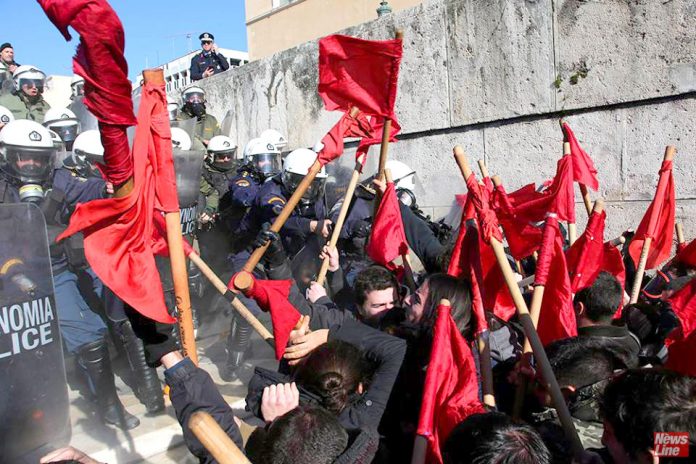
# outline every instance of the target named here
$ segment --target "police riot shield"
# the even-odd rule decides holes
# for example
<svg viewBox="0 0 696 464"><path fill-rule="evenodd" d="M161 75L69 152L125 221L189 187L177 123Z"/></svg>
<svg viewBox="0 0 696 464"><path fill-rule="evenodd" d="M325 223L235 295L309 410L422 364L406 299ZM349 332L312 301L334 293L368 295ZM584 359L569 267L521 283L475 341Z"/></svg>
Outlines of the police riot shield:
<svg viewBox="0 0 696 464"><path fill-rule="evenodd" d="M204 153L200 151L187 151L174 149L173 152L177 189L179 199L181 218L182 234L185 236L190 236L194 234L197 225L198 207L198 202L200 187L200 182L204 157Z"/></svg>
<svg viewBox="0 0 696 464"><path fill-rule="evenodd" d="M48 449L67 445L70 438L69 403L64 361L58 322L45 221L37 205L22 203L18 204L0 204L0 316L0 461L5 462L35 462Z"/></svg>
<svg viewBox="0 0 696 464"><path fill-rule="evenodd" d="M81 131L92 130L98 130L98 121L96 117L89 111L84 103L84 98L85 97L81 96L74 99L71 103L68 108L74 112L76 116L76 118L80 121Z"/></svg>
<svg viewBox="0 0 696 464"><path fill-rule="evenodd" d="M188 134L192 141L194 140L196 127L196 122L197 122L196 118L189 118L189 119L170 121L170 127L174 128L177 127L182 129Z"/></svg>
<svg viewBox="0 0 696 464"><path fill-rule="evenodd" d="M236 143L237 137L235 124L236 120L234 111L230 109L227 112L221 123L220 127L222 135L232 138Z"/></svg>
<svg viewBox="0 0 696 464"><path fill-rule="evenodd" d="M291 265L293 276L302 295L308 289L311 282L317 278L322 262L319 256L321 250L325 244L325 239L313 234L307 240L305 244L296 255L292 258Z"/></svg>

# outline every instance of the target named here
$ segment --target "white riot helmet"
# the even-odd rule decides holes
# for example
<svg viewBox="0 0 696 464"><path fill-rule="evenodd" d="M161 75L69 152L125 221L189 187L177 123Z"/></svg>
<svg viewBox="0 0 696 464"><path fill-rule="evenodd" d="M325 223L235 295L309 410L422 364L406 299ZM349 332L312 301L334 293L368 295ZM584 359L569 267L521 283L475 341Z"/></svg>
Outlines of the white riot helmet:
<svg viewBox="0 0 696 464"><path fill-rule="evenodd" d="M30 87L35 86L40 94L43 93L45 87L46 75L41 70L34 66L30 65L21 65L16 68L13 74L13 78L15 85L15 87L18 92L22 90L22 85L27 85Z"/></svg>
<svg viewBox="0 0 696 464"><path fill-rule="evenodd" d="M85 84L84 78L78 75L73 75L71 82L71 99L79 98L84 95L84 82Z"/></svg>
<svg viewBox="0 0 696 464"><path fill-rule="evenodd" d="M201 88L194 85L183 90L182 93L183 108L187 113L200 119L200 118L206 114L205 99L205 91Z"/></svg>
<svg viewBox="0 0 696 464"><path fill-rule="evenodd" d="M389 169L396 188L397 195L402 202L403 203L408 206L416 206L415 187L415 171L404 163L394 160L388 160L385 165L385 169Z"/></svg>
<svg viewBox="0 0 696 464"><path fill-rule="evenodd" d="M50 108L46 113L44 117L43 125L53 131L57 133L65 144L67 150L71 151L74 142L80 130L80 124L74 113L70 109L64 108Z"/></svg>
<svg viewBox="0 0 696 464"><path fill-rule="evenodd" d="M72 156L66 159L63 164L68 168L77 170L82 175L86 177L96 174L96 163L103 163L104 153L104 148L101 141L101 136L99 130L88 130L79 134L75 140L72 149Z"/></svg>
<svg viewBox="0 0 696 464"><path fill-rule="evenodd" d="M242 158L237 151L237 146L231 138L222 135L212 137L207 146L207 152L205 160L209 165L221 171L226 172L236 168L240 166Z"/></svg>
<svg viewBox="0 0 696 464"><path fill-rule="evenodd" d="M279 132L273 129L268 129L263 131L260 137L261 138L270 142L273 143L276 148L280 151L287 145L287 139Z"/></svg>
<svg viewBox="0 0 696 464"><path fill-rule="evenodd" d="M191 149L192 145L192 141L190 136L184 129L177 127L172 127L171 130L172 141L172 145L174 149L179 149L183 151L187 151Z"/></svg>
<svg viewBox="0 0 696 464"><path fill-rule="evenodd" d="M303 148L294 150L288 154L284 161L283 165L282 184L288 192L294 192L301 181L302 181L317 158L317 153L309 149ZM305 194L301 198L306 201L314 202L323 194L324 186L327 176L328 178L324 165L319 172Z"/></svg>
<svg viewBox="0 0 696 464"><path fill-rule="evenodd" d="M39 201L43 196L42 184L48 181L53 168L56 151L51 135L48 130L39 123L29 120L16 120L7 123L0 132L0 166L2 170L20 184L19 193L21 201Z"/></svg>
<svg viewBox="0 0 696 464"><path fill-rule="evenodd" d="M0 124L7 124L15 120L14 116L10 110L3 106L0 106Z"/></svg>
<svg viewBox="0 0 696 464"><path fill-rule="evenodd" d="M244 151L244 163L249 165L266 178L271 177L279 173L281 169L281 153L274 144L261 138L256 138L249 141L246 145Z"/></svg>
<svg viewBox="0 0 696 464"><path fill-rule="evenodd" d="M178 101L174 97L168 96L167 97L167 110L169 114L169 120L172 121L176 120L177 116L178 116L179 106Z"/></svg>

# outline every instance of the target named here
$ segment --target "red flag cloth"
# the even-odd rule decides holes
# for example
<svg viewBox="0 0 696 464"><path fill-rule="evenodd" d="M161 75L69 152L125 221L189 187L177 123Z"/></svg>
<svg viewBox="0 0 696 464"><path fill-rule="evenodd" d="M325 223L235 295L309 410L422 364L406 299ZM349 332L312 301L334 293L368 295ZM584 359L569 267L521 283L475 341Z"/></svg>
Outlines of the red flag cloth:
<svg viewBox="0 0 696 464"><path fill-rule="evenodd" d="M99 121L104 152L105 171L106 179L116 185L121 185L133 175L133 164L126 136L126 128L135 124L136 120L133 113L132 88L128 78L128 69L124 54L125 39L122 25L117 15L105 0L38 0L49 18L67 40L72 40L68 30L68 25L80 34L80 41L73 62L73 71L85 79L85 104Z"/></svg>
<svg viewBox="0 0 696 464"><path fill-rule="evenodd" d="M571 282L571 288L573 293L592 284L602 269L604 258L604 232L606 216L605 210L599 214L593 211L590 215L586 229L571 247L566 251L566 256Z"/></svg>
<svg viewBox="0 0 696 464"><path fill-rule="evenodd" d="M367 245L366 250L369 257L375 262L392 270L396 269L392 262L398 257L408 253L408 245L400 212L399 201L396 195L394 183L389 181L374 219L370 239Z"/></svg>
<svg viewBox="0 0 696 464"><path fill-rule="evenodd" d="M542 343L546 345L556 340L577 336L577 326L572 298L571 286L567 268L562 239L557 220L554 216L549 216L546 220L543 238L536 269L535 285L545 285L537 330Z"/></svg>
<svg viewBox="0 0 696 464"><path fill-rule="evenodd" d="M502 242L502 237L495 214L490 208L488 194L485 189L480 186L472 173L466 181L468 191L467 200L474 208L478 216L480 228L477 235L479 255L483 280L478 283L481 290L484 307L499 317L507 321L515 314L516 310L512 297L508 289L492 248L488 245L493 237ZM474 242L462 243L462 248L474 246Z"/></svg>
<svg viewBox="0 0 696 464"><path fill-rule="evenodd" d="M675 341L668 346L668 358L665 364L666 368L676 371L683 375L696 377L696 362L693 361L696 359L696 333L692 333L689 337L683 340Z"/></svg>
<svg viewBox="0 0 696 464"><path fill-rule="evenodd" d="M323 147L318 154L318 159L323 166L331 161L341 156L344 150L344 138L349 137L369 137L372 129L368 120L364 117L352 117L349 113L345 113L329 132L321 140Z"/></svg>
<svg viewBox="0 0 696 464"><path fill-rule="evenodd" d="M381 144L384 125L384 119L382 118L371 117L371 123L372 129L369 135L361 140L356 151L356 158L362 154L366 154L370 146ZM396 120L392 120L390 131L389 142L397 142L396 135L400 132L401 128Z"/></svg>
<svg viewBox="0 0 696 464"><path fill-rule="evenodd" d="M153 216L153 223L154 225L152 241L152 250L154 254L167 257L169 256L169 247L166 238L166 225L164 215L156 213ZM191 245L185 237L182 238L184 253L187 257L192 253L197 254Z"/></svg>
<svg viewBox="0 0 696 464"><path fill-rule="evenodd" d="M696 330L696 279L692 279L689 283L670 297L669 301L675 314L679 319L681 326L681 334L670 338L683 339L690 337Z"/></svg>
<svg viewBox="0 0 696 464"><path fill-rule="evenodd" d="M503 229L510 253L516 260L521 260L537 251L541 243L542 229L533 225L529 222L521 221L516 217L512 204L503 186L501 185L493 189L491 200L491 206L496 213L500 224Z"/></svg>
<svg viewBox="0 0 696 464"><path fill-rule="evenodd" d="M557 162L557 168L556 175L551 184L547 189L540 193L534 194L528 193L526 196L527 201L519 203L515 205L515 213L520 220L531 222L536 222L544 220L546 213L553 212L557 214L559 220L575 223L575 198L574 193L572 156L564 156Z"/></svg>
<svg viewBox="0 0 696 464"><path fill-rule="evenodd" d="M254 299L263 311L270 312L273 328L273 333L275 341L275 353L277 361L281 359L285 351L289 338L290 333L300 319L301 315L288 299L293 280L266 280L256 279L252 276L253 284L249 289L244 292L246 296ZM227 286L233 289L233 284L235 275Z"/></svg>
<svg viewBox="0 0 696 464"><path fill-rule="evenodd" d="M673 161L663 161L660 171L660 175L655 196L639 225L634 236L629 245L629 253L636 266L639 261L642 247L646 237L651 237L652 241L646 264L646 269L656 268L670 256L675 222L675 190L672 172Z"/></svg>
<svg viewBox="0 0 696 464"><path fill-rule="evenodd" d="M690 267L696 268L696 239L683 247L678 253L675 260Z"/></svg>
<svg viewBox="0 0 696 464"><path fill-rule="evenodd" d="M429 443L426 463L442 463L442 458L439 445L445 441L455 426L471 414L486 412L479 400L476 368L471 350L459 331L451 315L449 306L440 305L437 309L437 319L435 324L432 347L425 381L417 434L425 437Z"/></svg>
<svg viewBox="0 0 696 464"><path fill-rule="evenodd" d="M348 111L355 105L364 113L395 120L394 107L396 97L398 76L402 53L402 39L382 41L370 41L342 35L330 35L319 40L319 81L318 90L327 110L339 110Z"/></svg>
<svg viewBox="0 0 696 464"><path fill-rule="evenodd" d="M692 279L687 285L671 296L669 300L673 310L680 322L681 327L672 331L669 336L666 342L668 346L668 358L666 363L666 367L687 376L696 376L696 362L693 361L696 357L696 279Z"/></svg>
<svg viewBox="0 0 696 464"><path fill-rule="evenodd" d="M92 268L107 287L123 300L146 317L164 323L176 322L167 312L159 274L155 265L154 253L160 249L153 240L155 216L163 212L179 211L173 167L171 138L164 85L145 84L142 89L142 95L132 153L134 169L133 190L125 197L101 199L78 205L70 220L69 226L56 240L61 239L80 231L84 234L85 254Z"/></svg>
<svg viewBox="0 0 696 464"><path fill-rule="evenodd" d="M623 288L625 288L625 278L626 276L625 267L621 253L617 246L612 245L610 241L604 242L604 255L603 262L601 269L605 270L615 276Z"/></svg>
<svg viewBox="0 0 696 464"><path fill-rule="evenodd" d="M573 177L576 182L583 184L597 192L599 185L597 175L598 172L591 158L582 148L570 127L566 122L562 122L562 128L564 135L564 140L570 144L570 151L573 163Z"/></svg>

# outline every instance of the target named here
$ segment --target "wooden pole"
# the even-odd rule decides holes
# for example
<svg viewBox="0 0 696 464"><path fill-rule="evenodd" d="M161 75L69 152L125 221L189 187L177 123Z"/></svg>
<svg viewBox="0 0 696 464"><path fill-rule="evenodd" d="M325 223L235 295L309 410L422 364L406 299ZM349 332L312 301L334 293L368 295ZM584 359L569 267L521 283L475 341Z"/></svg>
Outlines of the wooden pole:
<svg viewBox="0 0 696 464"><path fill-rule="evenodd" d="M494 393L492 368L489 339L489 331L487 330L477 335L476 339L479 355L479 359L481 375L481 380L483 399L483 403L488 406L494 408L496 407L496 402Z"/></svg>
<svg viewBox="0 0 696 464"><path fill-rule="evenodd" d="M272 348L275 348L275 342L273 336L259 320L255 317L227 286L202 259L197 253L190 253L189 258L198 268L201 272L213 285L219 292L229 300L232 306L254 329Z"/></svg>
<svg viewBox="0 0 696 464"><path fill-rule="evenodd" d="M304 194L320 171L322 166L318 158L309 169L307 174L295 190L281 212L276 218L270 228L271 231L278 233L281 229L294 210ZM243 268L243 272L238 273L233 283L235 289L241 291L247 290L253 283L251 274L263 256L270 243L255 249L247 261ZM353 107L350 112L351 117L356 117L359 112L358 108Z"/></svg>
<svg viewBox="0 0 696 464"><path fill-rule="evenodd" d="M482 176L483 179L491 177L489 176L489 172L486 164L483 159L479 159L481 160L478 160L478 165L481 172Z"/></svg>
<svg viewBox="0 0 696 464"><path fill-rule="evenodd" d="M210 414L201 410L193 413L188 423L188 427L219 464L252 464L243 453Z"/></svg>
<svg viewBox="0 0 696 464"><path fill-rule="evenodd" d="M179 330L183 354L191 359L194 364L198 364L192 311L189 290L189 283L186 264L186 259L183 246L183 238L181 232L180 211L165 213L166 235L168 246L178 319ZM163 69L149 69L142 72L144 83L156 85L164 85ZM122 194L121 190L125 191L132 188L132 180L125 183L118 193Z"/></svg>
<svg viewBox="0 0 696 464"><path fill-rule="evenodd" d="M587 188L585 184L583 184L579 183L579 187L588 216L588 218L591 213L592 209L592 204L590 196Z"/></svg>
<svg viewBox="0 0 696 464"><path fill-rule="evenodd" d="M365 153L358 158L345 194L341 208L328 245L330 247L334 247L336 246L353 198L354 193L364 166ZM329 259L328 257L323 260L316 282L320 285L323 285L328 271L329 263Z"/></svg>
<svg viewBox="0 0 696 464"><path fill-rule="evenodd" d="M403 269L404 267L404 278L406 284L412 292L416 292L416 285L411 263L408 253L401 254ZM393 182L393 178L389 169L385 169L384 173L384 177L387 183Z"/></svg>
<svg viewBox="0 0 696 464"><path fill-rule="evenodd" d="M637 302L639 296L643 278L652 241L652 237L646 236L642 246L641 253L631 293L629 304L633 304ZM661 173L657 187L655 197L662 197L667 186L667 177ZM658 208L653 208L647 230L650 231L654 230L658 213L662 205ZM663 161L671 161L676 153L675 146L667 146L664 154Z"/></svg>
<svg viewBox="0 0 696 464"><path fill-rule="evenodd" d="M568 222L567 225L568 229L568 233L569 243L571 246L577 239L577 229L575 223ZM563 142L563 156L571 156L570 145L568 142ZM591 212L591 206L588 209L588 217ZM589 201L589 197L588 195L587 201ZM585 188L585 194L587 191ZM583 198L584 202L585 200L584 196Z"/></svg>
<svg viewBox="0 0 696 464"><path fill-rule="evenodd" d="M573 423L566 403L540 339L532 321L528 308L518 286L504 250L502 243L493 237L490 244L493 250L517 310L519 320L523 327L526 336L529 340L539 369L546 384L559 418L561 424L575 454L582 452L583 447ZM455 158L464 178L467 179L472 172L462 148L458 146L454 148Z"/></svg>
<svg viewBox="0 0 696 464"><path fill-rule="evenodd" d="M610 245L616 247L625 243L626 241L625 237L622 235L618 237L609 241Z"/></svg>
<svg viewBox="0 0 696 464"><path fill-rule="evenodd" d="M676 234L677 238L677 242L680 246L686 242L683 230L683 227L681 222L676 222L675 227Z"/></svg>

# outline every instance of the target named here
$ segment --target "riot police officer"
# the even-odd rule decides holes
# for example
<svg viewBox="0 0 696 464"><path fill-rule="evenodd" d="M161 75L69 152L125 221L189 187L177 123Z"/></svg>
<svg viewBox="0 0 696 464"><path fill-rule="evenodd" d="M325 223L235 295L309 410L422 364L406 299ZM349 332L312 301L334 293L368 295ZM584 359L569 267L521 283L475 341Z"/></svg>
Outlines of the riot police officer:
<svg viewBox="0 0 696 464"><path fill-rule="evenodd" d="M73 247L74 241L67 239L55 244L55 237L64 229L56 224L55 216L59 213L50 205L58 203L55 196L46 200L56 203L44 203L44 190L47 186L54 163L55 147L49 130L32 120L17 120L7 124L0 132L0 153L2 157L0 185L0 201L10 203L27 201L41 204L49 226L49 238L58 316L62 338L68 351L76 355L79 365L87 378L87 383L95 400L98 414L103 422L126 429L131 429L139 425L139 420L125 410L117 395L105 338L106 327L102 319L92 311L77 287L78 278L72 269L80 265L79 247Z"/></svg>
<svg viewBox="0 0 696 464"><path fill-rule="evenodd" d="M205 32L200 35L202 51L196 55L191 59L190 72L191 80L194 81L209 77L229 69L229 63L225 57L217 51L217 47L214 42L214 37L211 33Z"/></svg>
<svg viewBox="0 0 696 464"><path fill-rule="evenodd" d="M64 108L51 108L45 113L43 125L47 128L58 134L67 151L72 151L72 146L80 131L80 124L74 113L70 109Z"/></svg>
<svg viewBox="0 0 696 464"><path fill-rule="evenodd" d="M50 107L43 97L45 86L46 75L39 69L30 65L17 66L13 75L15 90L11 93L0 96L0 105L4 106L12 112L16 119L29 119L40 123L44 121L44 117L46 112Z"/></svg>
<svg viewBox="0 0 696 464"><path fill-rule="evenodd" d="M287 141L286 137L282 135L279 131L272 129L265 129L261 134L260 138L267 141L271 142L275 146L277 150L281 151L287 146Z"/></svg>
<svg viewBox="0 0 696 464"><path fill-rule="evenodd" d="M74 100L84 96L84 78L78 75L74 75L71 80L71 95L70 100Z"/></svg>
<svg viewBox="0 0 696 464"><path fill-rule="evenodd" d="M206 147L211 138L217 135L221 135L219 125L217 119L212 115L206 114L206 107L205 92L202 88L195 86L191 86L184 90L182 94L183 105L180 112L177 117L177 120L184 120L196 118L196 122L195 137Z"/></svg>

